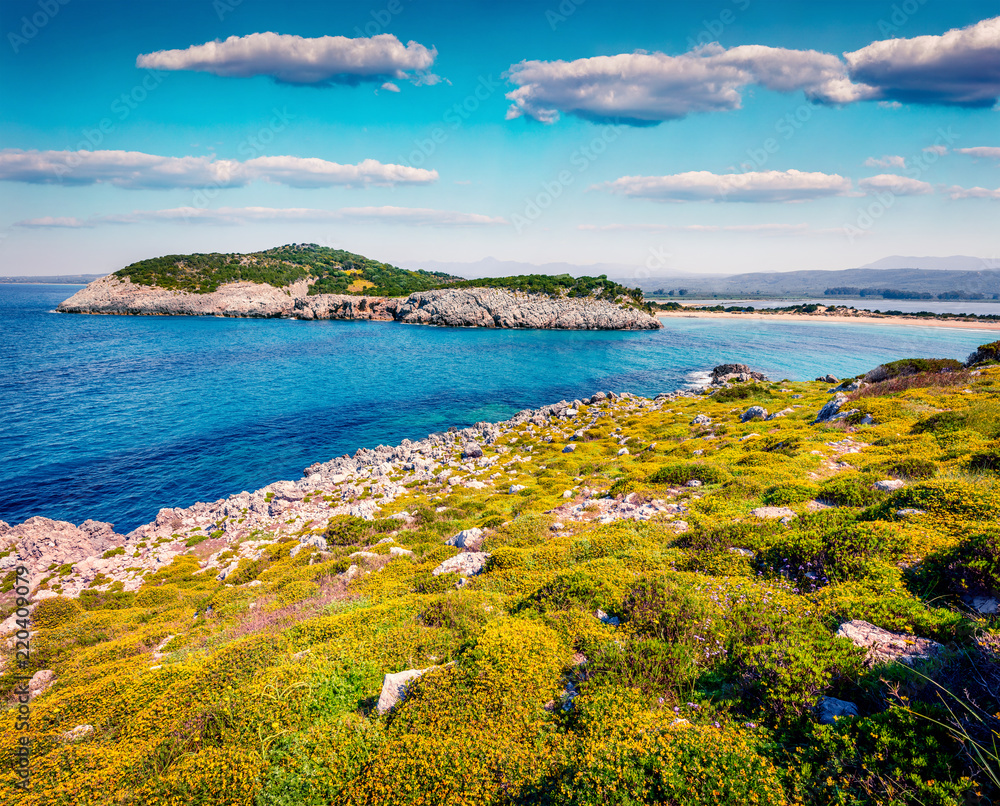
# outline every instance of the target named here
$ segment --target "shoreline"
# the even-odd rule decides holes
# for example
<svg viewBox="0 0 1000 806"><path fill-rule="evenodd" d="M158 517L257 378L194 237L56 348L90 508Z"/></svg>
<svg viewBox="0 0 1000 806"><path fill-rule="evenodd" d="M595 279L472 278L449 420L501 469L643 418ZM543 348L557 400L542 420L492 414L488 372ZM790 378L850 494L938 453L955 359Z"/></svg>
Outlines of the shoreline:
<svg viewBox="0 0 1000 806"><path fill-rule="evenodd" d="M1000 322L982 322L966 320L930 319L908 316L889 316L873 314L866 316L854 316L819 314L783 313L767 313L759 312L747 313L686 310L684 311L659 311L654 314L658 319L680 318L733 319L742 318L764 320L823 322L846 324L900 325L910 327L940 327L962 329L973 329L993 332L1000 331Z"/></svg>

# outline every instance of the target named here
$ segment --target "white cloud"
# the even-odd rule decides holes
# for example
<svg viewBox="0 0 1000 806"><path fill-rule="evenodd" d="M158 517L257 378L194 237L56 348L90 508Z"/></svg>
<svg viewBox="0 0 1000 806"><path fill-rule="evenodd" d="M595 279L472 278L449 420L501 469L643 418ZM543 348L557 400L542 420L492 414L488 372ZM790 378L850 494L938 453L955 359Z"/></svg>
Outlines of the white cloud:
<svg viewBox="0 0 1000 806"><path fill-rule="evenodd" d="M593 120L613 120L640 125L681 118L691 113L729 110L741 107L741 88L754 83L781 92L803 90L810 99L828 103L845 103L863 97L866 88L851 85L842 62L835 56L814 51L801 51L755 45L740 46L727 50L714 43L678 56L643 52L586 58L568 62L524 61L510 67L507 77L519 87L506 96L513 102L507 113L508 119L524 115L546 123L553 123L562 112Z"/></svg>
<svg viewBox="0 0 1000 806"><path fill-rule="evenodd" d="M941 145L932 145L922 149L923 152L932 153L941 156L948 152L948 147Z"/></svg>
<svg viewBox="0 0 1000 806"><path fill-rule="evenodd" d="M355 165L337 163L315 158L302 158L286 156L252 158L243 165L249 176L280 184L303 188L342 185L352 186L369 185L427 184L438 180L437 171L395 164L384 164L372 159L367 159Z"/></svg>
<svg viewBox="0 0 1000 806"><path fill-rule="evenodd" d="M757 224L735 225L711 225L697 224L681 225L659 224L617 224L595 225L578 225L577 229L585 231L611 232L620 231L667 231L690 232L725 232L748 233L786 233L803 232L809 230L809 224Z"/></svg>
<svg viewBox="0 0 1000 806"><path fill-rule="evenodd" d="M981 187L965 188L958 186L950 186L944 192L953 200L976 199L987 199L1000 200L1000 188L993 190Z"/></svg>
<svg viewBox="0 0 1000 806"><path fill-rule="evenodd" d="M32 228L53 227L87 227L105 224L129 224L182 222L186 224L235 225L258 223L328 221L383 221L396 224L437 227L506 225L507 221L501 217L444 210L385 206L377 207L343 208L339 210L328 210L311 208L225 207L212 209L191 207L183 207L160 210L136 211L125 214L95 216L88 219L46 217L19 221L15 226Z"/></svg>
<svg viewBox="0 0 1000 806"><path fill-rule="evenodd" d="M264 32L232 37L182 49L158 51L137 56L136 66L142 68L207 72L219 76L244 78L264 75L284 83L313 85L354 84L364 81L384 82L388 79L409 79L422 84L436 83L437 77L428 72L438 53L412 40L404 46L393 34L380 34L369 38L359 37L327 36L312 38Z"/></svg>
<svg viewBox="0 0 1000 806"><path fill-rule="evenodd" d="M84 220L74 217L55 217L47 216L44 217L17 222L16 226L32 228L82 228L90 226Z"/></svg>
<svg viewBox="0 0 1000 806"><path fill-rule="evenodd" d="M384 82L380 88L387 91L398 93L401 91L398 85L392 82Z"/></svg>
<svg viewBox="0 0 1000 806"><path fill-rule="evenodd" d="M876 176L860 179L858 184L861 189L869 192L888 191L897 196L922 195L933 193L933 187L929 183L912 178L891 174L881 174Z"/></svg>
<svg viewBox="0 0 1000 806"><path fill-rule="evenodd" d="M955 149L956 152L979 158L995 159L1000 160L1000 147L971 147L967 148Z"/></svg>
<svg viewBox="0 0 1000 806"><path fill-rule="evenodd" d="M902 103L940 104L976 107L991 107L1000 95L1000 17L935 36L877 41L841 57L813 50L799 50L747 44L725 50L716 42L673 57L661 52L635 52L565 61L525 60L508 68L507 78L518 87L509 93L508 119L524 116L552 124L563 113L595 121L616 121L632 125L653 125L694 113L739 109L742 89L755 84L777 92L803 92L807 99L818 103L844 104L873 99L890 108Z"/></svg>
<svg viewBox="0 0 1000 806"><path fill-rule="evenodd" d="M792 169L787 171L750 172L718 175L707 171L695 171L665 176L626 176L593 188L628 196L664 201L797 202L832 196L847 195L851 190L851 180L836 174L826 174L818 172L803 172Z"/></svg>
<svg viewBox="0 0 1000 806"><path fill-rule="evenodd" d="M872 86L875 98L911 103L952 105L970 107L992 107L1000 96L1000 16L960 29L953 29L940 36L929 35L906 39L899 38L874 42L864 48L844 54L851 80Z"/></svg>
<svg viewBox="0 0 1000 806"><path fill-rule="evenodd" d="M356 165L336 163L320 159L285 156L260 157L243 162L205 157L167 157L137 152L115 151L26 151L18 149L0 150L0 180L45 184L87 185L106 184L132 189L227 187L241 187L257 179L293 187L366 186L371 185L428 184L439 179L436 171L382 163L369 158Z"/></svg>
<svg viewBox="0 0 1000 806"><path fill-rule="evenodd" d="M885 155L880 158L870 157L865 160L864 165L867 167L893 168L905 169L905 158L897 155Z"/></svg>

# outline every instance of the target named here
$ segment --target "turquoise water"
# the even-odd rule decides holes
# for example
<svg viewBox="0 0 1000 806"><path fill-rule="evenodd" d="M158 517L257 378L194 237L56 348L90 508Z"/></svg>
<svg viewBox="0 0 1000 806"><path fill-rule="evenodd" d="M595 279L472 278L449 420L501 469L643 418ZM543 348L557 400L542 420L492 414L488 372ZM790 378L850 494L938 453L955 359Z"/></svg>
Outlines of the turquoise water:
<svg viewBox="0 0 1000 806"><path fill-rule="evenodd" d="M504 418L521 409L610 389L648 395L688 385L696 374L724 362L745 362L775 378L804 379L823 374L854 375L886 360L917 355L962 358L979 344L997 338L989 332L915 327L719 320L669 319L661 332L575 332L450 329L367 322L314 322L185 317L115 317L54 314L51 309L78 289L68 286L0 285L0 519L14 524L36 514L78 523L89 517L114 523L122 531L151 520L159 508L209 501L285 478L299 478L304 467L364 447L422 438L430 432Z"/></svg>

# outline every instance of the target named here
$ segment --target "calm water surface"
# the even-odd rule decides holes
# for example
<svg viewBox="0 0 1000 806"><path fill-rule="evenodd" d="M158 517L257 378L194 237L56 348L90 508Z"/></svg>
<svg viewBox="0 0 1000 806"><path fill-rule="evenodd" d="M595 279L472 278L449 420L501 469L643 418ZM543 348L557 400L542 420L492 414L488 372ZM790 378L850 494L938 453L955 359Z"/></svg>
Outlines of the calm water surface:
<svg viewBox="0 0 1000 806"><path fill-rule="evenodd" d="M368 446L422 438L432 431L506 418L518 410L609 389L647 395L684 387L700 372L724 362L745 362L775 378L806 379L822 374L854 375L886 360L911 356L964 357L979 344L997 338L988 331L824 323L670 319L658 333L457 330L370 322L314 322L193 317L129 317L61 315L50 311L78 288L62 285L0 285L0 519L15 524L35 514L79 523L89 517L112 522L125 531L152 519L159 508L212 500L284 478L298 478L307 465Z"/></svg>

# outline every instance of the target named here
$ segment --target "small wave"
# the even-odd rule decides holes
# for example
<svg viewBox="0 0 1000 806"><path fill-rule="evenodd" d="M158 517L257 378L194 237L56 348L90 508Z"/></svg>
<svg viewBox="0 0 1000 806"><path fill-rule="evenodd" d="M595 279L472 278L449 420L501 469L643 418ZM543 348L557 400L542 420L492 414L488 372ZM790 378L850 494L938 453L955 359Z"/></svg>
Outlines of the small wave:
<svg viewBox="0 0 1000 806"><path fill-rule="evenodd" d="M685 375L686 388L702 388L708 386L712 375L711 371L692 371Z"/></svg>

